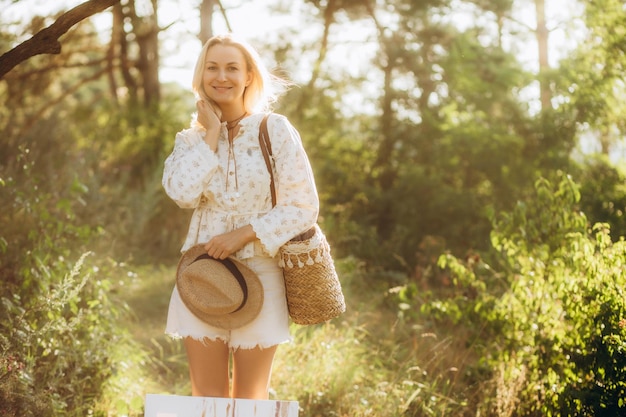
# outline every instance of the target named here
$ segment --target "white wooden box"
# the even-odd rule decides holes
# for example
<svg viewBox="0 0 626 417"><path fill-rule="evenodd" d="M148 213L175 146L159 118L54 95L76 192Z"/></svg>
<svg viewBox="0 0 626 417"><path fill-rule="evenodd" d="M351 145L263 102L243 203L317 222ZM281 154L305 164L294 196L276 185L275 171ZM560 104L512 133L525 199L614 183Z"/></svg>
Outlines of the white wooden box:
<svg viewBox="0 0 626 417"><path fill-rule="evenodd" d="M257 400L185 396L169 395L147 394L146 397L144 417L298 417L299 406L297 401Z"/></svg>

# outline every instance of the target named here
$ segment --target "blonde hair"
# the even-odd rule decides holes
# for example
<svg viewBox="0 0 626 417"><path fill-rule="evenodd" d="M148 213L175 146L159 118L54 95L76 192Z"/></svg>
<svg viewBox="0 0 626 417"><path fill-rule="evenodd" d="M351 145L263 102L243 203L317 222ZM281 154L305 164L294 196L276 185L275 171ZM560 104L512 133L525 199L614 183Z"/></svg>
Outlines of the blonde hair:
<svg viewBox="0 0 626 417"><path fill-rule="evenodd" d="M290 82L271 74L262 61L258 53L250 44L230 33L226 34L214 36L207 41L203 46L196 63L192 81L192 87L198 99L202 99L210 103L211 101L204 90L203 83L203 76L205 65L206 56L209 49L216 45L233 46L241 51L247 66L247 69L252 75L250 84L246 88L244 92L244 109L249 113L271 110L271 106L278 98L291 84Z"/></svg>

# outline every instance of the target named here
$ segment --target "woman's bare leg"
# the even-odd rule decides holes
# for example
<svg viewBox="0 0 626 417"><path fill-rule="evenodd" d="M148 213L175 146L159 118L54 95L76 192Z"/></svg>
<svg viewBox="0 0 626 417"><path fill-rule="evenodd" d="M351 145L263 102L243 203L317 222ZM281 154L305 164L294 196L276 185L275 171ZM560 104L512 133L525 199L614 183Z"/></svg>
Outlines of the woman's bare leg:
<svg viewBox="0 0 626 417"><path fill-rule="evenodd" d="M267 400L271 375L273 361L277 346L273 346L268 348L240 349L235 350L233 354L233 390L232 397L237 398Z"/></svg>
<svg viewBox="0 0 626 417"><path fill-rule="evenodd" d="M220 397L229 398L229 372L228 368L229 360L229 347L223 342L218 340L214 341L206 340L203 342L187 337L184 342L186 348L189 365L189 369L193 396Z"/></svg>

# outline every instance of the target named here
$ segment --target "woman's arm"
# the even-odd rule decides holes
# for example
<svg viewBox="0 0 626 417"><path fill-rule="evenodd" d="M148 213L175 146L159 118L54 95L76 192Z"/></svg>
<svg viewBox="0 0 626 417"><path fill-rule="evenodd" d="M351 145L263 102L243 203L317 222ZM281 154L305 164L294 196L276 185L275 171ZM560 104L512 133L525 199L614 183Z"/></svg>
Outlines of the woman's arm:
<svg viewBox="0 0 626 417"><path fill-rule="evenodd" d="M204 132L198 129L187 129L177 134L173 151L165 161L162 184L167 194L182 208L194 208L198 205L206 186L218 168L218 159L215 153L207 143L203 140Z"/></svg>
<svg viewBox="0 0 626 417"><path fill-rule="evenodd" d="M268 121L268 129L270 137L275 165L274 179L276 188L277 198L276 206L269 212L260 218L252 221L251 225L256 235L271 256L275 255L280 247L289 240L313 226L317 220L319 209L319 200L312 170L299 134L284 116L273 114Z"/></svg>

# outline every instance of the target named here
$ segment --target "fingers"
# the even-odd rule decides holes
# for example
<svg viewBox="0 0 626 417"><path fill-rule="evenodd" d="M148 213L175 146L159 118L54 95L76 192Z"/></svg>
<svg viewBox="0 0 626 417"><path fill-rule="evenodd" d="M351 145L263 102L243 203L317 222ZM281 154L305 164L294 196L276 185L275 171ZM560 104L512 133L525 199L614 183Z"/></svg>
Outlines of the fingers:
<svg viewBox="0 0 626 417"><path fill-rule="evenodd" d="M198 118L202 123L207 122L208 122L208 110L207 105L204 101L200 100L196 102L196 106L198 114Z"/></svg>
<svg viewBox="0 0 626 417"><path fill-rule="evenodd" d="M205 249L208 255L216 259L222 260L228 258L232 253L232 252L218 244L212 240L205 245Z"/></svg>
<svg viewBox="0 0 626 417"><path fill-rule="evenodd" d="M196 102L197 114L197 119L200 124L206 129L210 127L220 125L220 120L218 110L214 107L212 103L203 100L199 100Z"/></svg>
<svg viewBox="0 0 626 417"><path fill-rule="evenodd" d="M204 100L198 100L196 103L196 107L199 112L206 112L208 109L209 108L207 104Z"/></svg>
<svg viewBox="0 0 626 417"><path fill-rule="evenodd" d="M215 114L216 118L219 119L221 118L221 110L218 105L214 101L210 100L208 101L203 101L203 105L207 107L209 111L210 111Z"/></svg>
<svg viewBox="0 0 626 417"><path fill-rule="evenodd" d="M255 236L251 226L247 226L219 235L215 236L207 242L204 248L206 249L209 255L217 259L225 259L241 249L248 241L252 241Z"/></svg>
<svg viewBox="0 0 626 417"><path fill-rule="evenodd" d="M207 102L204 100L198 100L196 103L196 107L198 111L208 116L212 113L216 116L215 117L219 118L219 112L217 108L211 103Z"/></svg>

